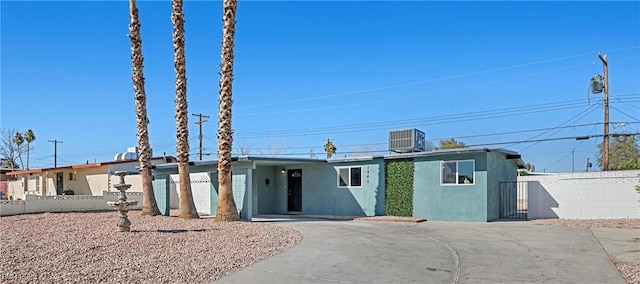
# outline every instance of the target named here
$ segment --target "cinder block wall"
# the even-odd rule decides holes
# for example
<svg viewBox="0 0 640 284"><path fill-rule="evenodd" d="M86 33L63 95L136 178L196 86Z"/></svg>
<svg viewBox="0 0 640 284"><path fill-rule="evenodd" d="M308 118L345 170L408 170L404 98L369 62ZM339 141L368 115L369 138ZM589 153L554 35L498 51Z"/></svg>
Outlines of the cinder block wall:
<svg viewBox="0 0 640 284"><path fill-rule="evenodd" d="M519 176L518 181L528 181L528 219L552 218L569 219L606 219L629 218L640 218L640 194L635 190L635 186L640 184L639 170L632 171L591 172L571 173L564 173L529 176Z"/></svg>

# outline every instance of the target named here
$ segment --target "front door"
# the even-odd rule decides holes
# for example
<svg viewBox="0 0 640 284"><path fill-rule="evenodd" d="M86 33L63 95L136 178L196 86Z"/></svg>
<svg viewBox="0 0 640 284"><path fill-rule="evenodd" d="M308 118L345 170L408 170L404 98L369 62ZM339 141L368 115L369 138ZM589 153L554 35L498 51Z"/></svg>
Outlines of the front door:
<svg viewBox="0 0 640 284"><path fill-rule="evenodd" d="M62 195L64 189L63 180L63 176L64 178L63 172L60 172L56 173L56 194L58 195Z"/></svg>
<svg viewBox="0 0 640 284"><path fill-rule="evenodd" d="M302 211L302 169L296 169L294 170L288 170L288 175L287 173L288 179L288 212L298 212Z"/></svg>

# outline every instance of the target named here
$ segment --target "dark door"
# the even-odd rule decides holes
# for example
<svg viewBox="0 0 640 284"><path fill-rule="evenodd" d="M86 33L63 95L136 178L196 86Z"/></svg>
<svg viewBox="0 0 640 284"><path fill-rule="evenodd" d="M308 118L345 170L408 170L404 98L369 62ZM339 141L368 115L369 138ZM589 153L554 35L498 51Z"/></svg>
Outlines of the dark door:
<svg viewBox="0 0 640 284"><path fill-rule="evenodd" d="M288 170L288 175L287 173L288 179L288 211L293 212L298 212L302 211L302 169L296 169L294 170Z"/></svg>
<svg viewBox="0 0 640 284"><path fill-rule="evenodd" d="M60 172L56 173L56 194L58 195L62 195L64 186L63 183L63 176L64 178L63 172Z"/></svg>

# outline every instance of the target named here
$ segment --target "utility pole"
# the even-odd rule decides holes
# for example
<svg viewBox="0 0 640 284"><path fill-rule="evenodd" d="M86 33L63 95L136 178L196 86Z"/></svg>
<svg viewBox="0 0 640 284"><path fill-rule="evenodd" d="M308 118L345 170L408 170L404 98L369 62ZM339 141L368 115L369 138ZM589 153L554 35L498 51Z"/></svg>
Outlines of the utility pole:
<svg viewBox="0 0 640 284"><path fill-rule="evenodd" d="M575 147L573 147L571 153L572 151L572 172L575 172L574 163L575 165L574 160L575 155L574 157L574 155Z"/></svg>
<svg viewBox="0 0 640 284"><path fill-rule="evenodd" d="M54 143L54 168L58 167L57 166L57 144L59 143L63 143L63 141L55 140L48 140L48 142L50 142Z"/></svg>
<svg viewBox="0 0 640 284"><path fill-rule="evenodd" d="M598 56L603 63L604 75L604 128L603 146L602 169L604 171L609 171L609 98L608 96L609 92L608 69L608 64L607 55L601 55L599 52Z"/></svg>
<svg viewBox="0 0 640 284"><path fill-rule="evenodd" d="M207 122L207 120L203 120L203 118L211 118L208 116L204 115L201 113L197 114L193 114L191 115L199 117L199 120L194 123L198 125L199 125L199 160L202 160L203 156L203 146L202 142L203 140L202 129L202 124L205 122Z"/></svg>

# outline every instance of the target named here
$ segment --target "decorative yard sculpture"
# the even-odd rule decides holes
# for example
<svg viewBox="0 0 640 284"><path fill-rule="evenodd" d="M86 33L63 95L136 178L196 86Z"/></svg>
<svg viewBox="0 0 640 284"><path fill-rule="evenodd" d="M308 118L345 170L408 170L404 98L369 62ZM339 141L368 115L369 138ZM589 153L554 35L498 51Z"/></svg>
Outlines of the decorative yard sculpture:
<svg viewBox="0 0 640 284"><path fill-rule="evenodd" d="M129 232L131 223L129 219L127 214L129 210L133 207L137 205L138 201L127 201L127 199L125 191L129 189L132 186L129 184L125 184L124 177L129 173L125 171L117 171L113 173L120 177L120 183L113 186L120 192L118 197L118 201L110 201L106 203L115 209L119 211L119 218L117 224L118 232Z"/></svg>

